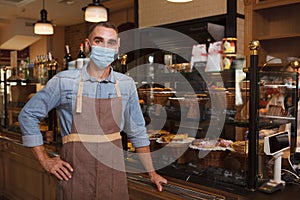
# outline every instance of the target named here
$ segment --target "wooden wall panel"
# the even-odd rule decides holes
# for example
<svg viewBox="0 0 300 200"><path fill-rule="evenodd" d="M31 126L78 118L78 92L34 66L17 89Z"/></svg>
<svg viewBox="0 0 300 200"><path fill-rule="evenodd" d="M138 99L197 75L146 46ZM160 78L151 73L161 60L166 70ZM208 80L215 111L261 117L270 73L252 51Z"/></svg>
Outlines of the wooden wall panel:
<svg viewBox="0 0 300 200"><path fill-rule="evenodd" d="M0 181L1 185L0 189L0 198L2 191L3 196L9 199L19 200L23 199L38 200L55 200L55 187L56 181L55 177L45 172L42 168L39 163L34 157L30 149L14 143L10 142L6 142L0 141L0 151L2 147L2 151L0 153L0 164L1 162L0 171Z"/></svg>

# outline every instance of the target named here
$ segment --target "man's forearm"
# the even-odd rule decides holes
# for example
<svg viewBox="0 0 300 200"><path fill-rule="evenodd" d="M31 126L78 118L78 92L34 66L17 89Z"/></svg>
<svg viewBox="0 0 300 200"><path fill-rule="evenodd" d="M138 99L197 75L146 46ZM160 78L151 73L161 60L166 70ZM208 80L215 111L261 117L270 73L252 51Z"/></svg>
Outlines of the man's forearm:
<svg viewBox="0 0 300 200"><path fill-rule="evenodd" d="M148 173L150 175L155 172L153 165L149 146L144 146L146 147L140 147L136 148L136 152L137 152L141 161Z"/></svg>
<svg viewBox="0 0 300 200"><path fill-rule="evenodd" d="M158 190L161 191L162 191L163 188L162 183L167 184L167 180L156 173L154 169L150 152L150 150L149 146L145 146L147 147L142 147L136 148L136 152L137 152L140 158L140 159L144 166L147 171L151 181L155 184L156 184Z"/></svg>
<svg viewBox="0 0 300 200"><path fill-rule="evenodd" d="M38 146L32 147L32 150L35 156L39 162L41 162L47 159L48 157L49 159L49 157L45 149L44 145L42 145Z"/></svg>

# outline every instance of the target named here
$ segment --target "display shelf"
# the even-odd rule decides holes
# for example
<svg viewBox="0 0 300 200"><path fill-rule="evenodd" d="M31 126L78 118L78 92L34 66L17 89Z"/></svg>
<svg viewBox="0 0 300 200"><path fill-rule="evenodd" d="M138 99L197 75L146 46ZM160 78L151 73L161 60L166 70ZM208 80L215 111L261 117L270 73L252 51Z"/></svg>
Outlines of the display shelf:
<svg viewBox="0 0 300 200"><path fill-rule="evenodd" d="M250 0L245 2L245 13L246 23L245 30L247 35L245 37L245 47L252 40L259 40L261 45L259 51L259 66L264 65L267 61L267 56L277 57L283 61L279 64L286 65L290 62L291 57L300 58L300 26L298 26L298 20L300 17L300 0ZM247 62L249 62L249 51L246 50L247 58Z"/></svg>
<svg viewBox="0 0 300 200"><path fill-rule="evenodd" d="M285 37L292 36L296 34L299 35L300 33L300 28L298 25L298 19L300 18L300 14L299 10L300 6L300 2L292 5L286 5L272 8L268 8L259 10L253 10L253 37L259 37L263 36L263 37L276 35Z"/></svg>
<svg viewBox="0 0 300 200"><path fill-rule="evenodd" d="M294 39L300 38L300 33L293 33L289 34L281 34L267 35L263 35L256 38L256 39L260 41L267 40L285 39L292 39L296 38Z"/></svg>
<svg viewBox="0 0 300 200"><path fill-rule="evenodd" d="M289 37L286 33L285 37L280 38L278 34L275 38L275 36L265 36L261 38L257 37L260 38L261 47L259 51L259 65L261 66L267 62L267 55L277 58L281 59L281 63L277 63L283 66L287 65L289 62L288 58L290 57L294 57L299 58L300 56L300 46L297 44L300 44L300 37L293 37L296 35L289 35L292 37Z"/></svg>
<svg viewBox="0 0 300 200"><path fill-rule="evenodd" d="M300 1L298 0L256 0L256 3L254 7L254 10L258 10L262 9L271 8L279 6L288 5L296 3L299 3Z"/></svg>

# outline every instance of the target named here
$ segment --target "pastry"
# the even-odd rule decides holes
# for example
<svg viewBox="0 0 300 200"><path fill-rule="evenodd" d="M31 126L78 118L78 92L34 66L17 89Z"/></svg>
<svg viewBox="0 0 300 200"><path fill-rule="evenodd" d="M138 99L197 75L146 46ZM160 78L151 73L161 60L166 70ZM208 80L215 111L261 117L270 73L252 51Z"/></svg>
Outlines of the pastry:
<svg viewBox="0 0 300 200"><path fill-rule="evenodd" d="M173 134L170 134L161 136L162 141L164 142L168 142L175 141L173 142L183 141L187 139L188 138L188 134L186 133L182 134L175 134L177 135Z"/></svg>
<svg viewBox="0 0 300 200"><path fill-rule="evenodd" d="M192 145L196 146L200 148L213 148L218 146L219 145L219 141L215 140L203 139L197 139L193 141L192 144Z"/></svg>
<svg viewBox="0 0 300 200"><path fill-rule="evenodd" d="M232 143L231 146L234 150L240 153L248 153L248 141L236 141Z"/></svg>
<svg viewBox="0 0 300 200"><path fill-rule="evenodd" d="M234 141L223 139L219 139L219 146L224 147L230 147L230 146L233 142Z"/></svg>

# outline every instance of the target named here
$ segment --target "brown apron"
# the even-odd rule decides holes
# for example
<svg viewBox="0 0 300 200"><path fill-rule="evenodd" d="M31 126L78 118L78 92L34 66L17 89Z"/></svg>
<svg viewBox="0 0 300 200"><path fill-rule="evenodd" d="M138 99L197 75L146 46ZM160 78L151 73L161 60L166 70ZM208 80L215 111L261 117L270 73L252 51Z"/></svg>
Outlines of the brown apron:
<svg viewBox="0 0 300 200"><path fill-rule="evenodd" d="M62 138L63 144L61 154L61 158L71 164L74 170L71 180L65 181L59 181L57 189L57 199L68 200L96 200L100 199L117 200L124 200L129 199L128 194L127 181L120 132L119 134L122 109L122 100L117 80L115 86L118 96L117 98L107 99L90 98L82 96L83 84L82 79L79 84L76 106L72 124L71 134Z"/></svg>

